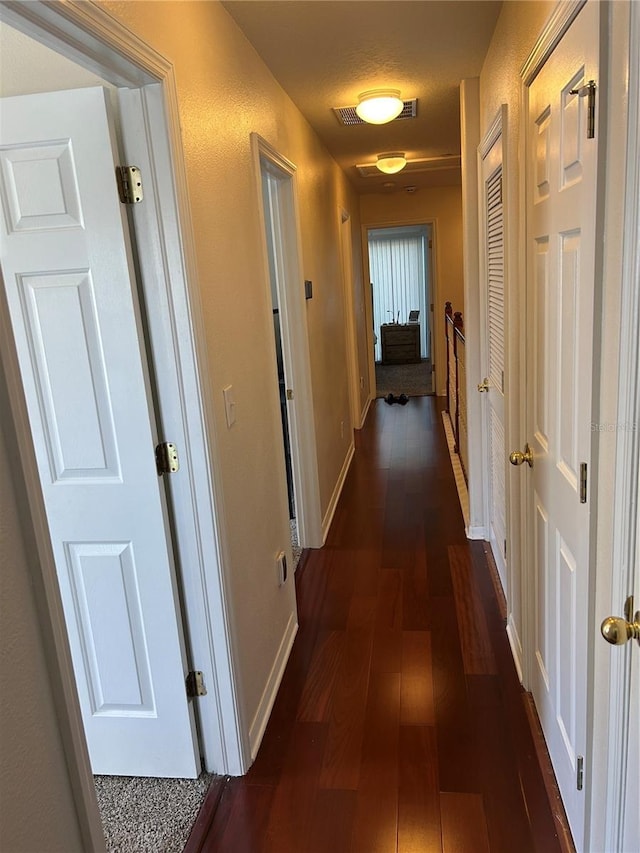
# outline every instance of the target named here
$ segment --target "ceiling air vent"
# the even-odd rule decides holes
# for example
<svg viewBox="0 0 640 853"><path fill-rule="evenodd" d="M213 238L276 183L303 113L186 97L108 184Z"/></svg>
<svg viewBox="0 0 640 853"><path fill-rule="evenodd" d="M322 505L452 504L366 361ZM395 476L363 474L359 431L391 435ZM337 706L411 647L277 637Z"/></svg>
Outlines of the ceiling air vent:
<svg viewBox="0 0 640 853"><path fill-rule="evenodd" d="M341 108L333 108L334 112L339 123L345 126L350 126L366 124L357 114L355 105ZM417 98L404 101L404 106L401 112L393 121L415 118L417 114Z"/></svg>

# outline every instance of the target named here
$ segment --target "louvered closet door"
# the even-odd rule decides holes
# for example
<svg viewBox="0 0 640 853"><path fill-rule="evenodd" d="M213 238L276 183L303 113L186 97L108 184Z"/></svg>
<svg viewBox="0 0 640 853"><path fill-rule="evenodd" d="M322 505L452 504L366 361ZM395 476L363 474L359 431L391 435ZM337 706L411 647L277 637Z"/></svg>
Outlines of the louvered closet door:
<svg viewBox="0 0 640 853"><path fill-rule="evenodd" d="M486 314L487 344L486 361L489 386L485 410L486 416L485 431L488 441L488 516L489 538L503 586L506 592L506 553L505 438L504 371L504 232L501 153L501 137L491 150L486 166L488 171L498 162L484 182L486 282Z"/></svg>

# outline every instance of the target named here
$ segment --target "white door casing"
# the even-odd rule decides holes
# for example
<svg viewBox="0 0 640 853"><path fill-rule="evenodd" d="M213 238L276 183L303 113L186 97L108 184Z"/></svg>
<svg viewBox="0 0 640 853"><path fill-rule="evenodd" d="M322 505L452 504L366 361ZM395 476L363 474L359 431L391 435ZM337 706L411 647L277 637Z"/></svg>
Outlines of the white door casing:
<svg viewBox="0 0 640 853"><path fill-rule="evenodd" d="M355 306L353 278L353 258L351 228L351 215L343 208L339 208L338 215L339 220L338 233L341 261L343 296L345 315L346 360L348 379L351 422L351 429L348 435L353 436L353 429L360 429L362 425L360 398L360 384L355 313Z"/></svg>
<svg viewBox="0 0 640 853"><path fill-rule="evenodd" d="M528 573L533 580L532 604L533 622L529 643L531 688L577 849L582 849L585 819L584 791L578 789L577 773L587 745L587 633L589 625L590 533L591 493L581 502L581 464L591 465L591 447L597 150L597 138L587 139L587 98L571 92L598 78L599 3L588 3L580 12L529 87L527 122L527 302L527 402L526 435L533 452L533 470L523 465L522 475L527 477Z"/></svg>
<svg viewBox="0 0 640 853"><path fill-rule="evenodd" d="M251 140L255 172L259 216L262 224L265 282L269 292L268 304L271 305L268 239L272 241L273 256L281 324L283 358L285 375L292 385L293 399L287 401L299 544L303 547L321 547L324 542L312 393L310 358L306 312L301 283L304 279L301 266L299 222L295 181L296 167L256 133L251 133ZM263 207L263 171L267 178L270 194L269 204L272 217L271 230L269 235Z"/></svg>
<svg viewBox="0 0 640 853"><path fill-rule="evenodd" d="M129 775L196 776L200 769L192 708L187 701L184 686L186 666L163 494L154 465L155 434L124 220L115 189L113 143L103 90L95 89L7 99L2 103L3 272L29 414L93 771Z"/></svg>
<svg viewBox="0 0 640 853"><path fill-rule="evenodd" d="M483 360L483 375L488 381L482 402L485 472L485 516L487 533L504 592L508 600L510 595L507 572L507 527L505 467L506 461L505 352L505 254L503 148L503 108L479 147L481 287Z"/></svg>

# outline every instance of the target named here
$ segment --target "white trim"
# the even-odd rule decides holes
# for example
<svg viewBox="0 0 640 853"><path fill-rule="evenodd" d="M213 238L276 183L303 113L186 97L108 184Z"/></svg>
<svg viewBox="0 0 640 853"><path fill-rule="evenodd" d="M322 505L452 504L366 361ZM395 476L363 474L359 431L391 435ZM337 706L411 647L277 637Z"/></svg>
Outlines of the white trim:
<svg viewBox="0 0 640 853"><path fill-rule="evenodd" d="M480 95L479 78L462 79L460 87L460 107L462 158L461 166L462 196L463 276L464 321L465 325L465 375L467 442L466 467L468 494L468 529L487 528L484 494L484 473L485 457L483 445L482 422L483 400L476 387L482 380L482 337L480 275L480 249L477 148L480 135ZM462 306L453 306L454 311Z"/></svg>
<svg viewBox="0 0 640 853"><path fill-rule="evenodd" d="M277 173L286 193L282 213L286 239L280 239L280 246L287 274L287 283L277 282L281 323L283 355L285 369L294 390L294 398L288 406L290 441L299 542L302 548L322 547L321 509L315 422L313 407L311 372L306 306L302 287L304 277L302 269L300 223L298 208L296 166L279 152L257 133L250 133L257 192L256 202L261 229L265 290L271 303L271 288L263 202L261 159L265 159Z"/></svg>
<svg viewBox="0 0 640 853"><path fill-rule="evenodd" d="M552 13L531 52L521 69L520 74L525 87L529 87L553 51L569 28L571 24L587 0L558 0L557 4Z"/></svg>
<svg viewBox="0 0 640 853"><path fill-rule="evenodd" d="M511 649L513 659L520 682L522 683L523 675L522 665L523 655L523 650L517 628L510 615L507 620L507 624L506 631Z"/></svg>
<svg viewBox="0 0 640 853"><path fill-rule="evenodd" d="M621 608L628 595L633 594L637 552L637 516L632 508L637 508L639 496L640 432L640 128L640 11L636 3L631 3L628 118L622 282L620 328L618 405L617 424L629 426L617 431L613 532L613 565L611 599L614 608ZM627 741L630 725L638 725L638 708L630 708L631 669L637 650L630 641L622 654L611 653L610 662L608 771L607 776L605 842L607 849L623 850L626 807L634 807L626 793L625 781L628 772L637 773L637 766L629 771Z"/></svg>
<svg viewBox="0 0 640 853"><path fill-rule="evenodd" d="M156 387L164 437L178 444L181 457L181 475L167 482L180 561L191 660L189 667L203 671L208 692L197 704L205 766L211 772L237 772L244 765L238 734L241 724L234 682L234 668L230 643L231 630L218 526L224 517L220 500L214 498L223 491L215 479L215 469L206 436L206 413L202 387L209 387L193 331L201 314L198 293L191 293L185 275L182 234L177 216L170 143L167 137L162 87L158 84L137 89L119 90L122 115L122 133L125 158L135 137L133 158L142 171L145 187L145 202L130 209L134 225L155 373L161 378ZM209 436L214 434L214 419L210 419Z"/></svg>
<svg viewBox="0 0 640 853"><path fill-rule="evenodd" d="M262 741L277 694L298 629L298 625L295 612L291 614L265 687L249 730L249 737L251 760L255 759Z"/></svg>
<svg viewBox="0 0 640 853"><path fill-rule="evenodd" d="M134 87L154 82L162 83L164 114L161 131L168 134L169 148L163 155L173 169L173 187L166 185L163 191L163 204L167 199L171 206L163 212L162 230L166 229L165 244L170 245L177 239L178 252L165 259L165 272L180 291L175 293L173 343L180 342L181 360L178 365L182 399L188 410L184 415L192 452L203 463L193 468L199 513L193 544L203 559L199 566L203 598L208 596L220 620L215 643L210 636L194 638L201 649L199 664L210 669L218 683L207 685L214 693L218 713L213 721L214 727L222 722L224 733L219 749L224 764L207 769L235 774L244 772L248 765L248 745L245 741L238 706L231 643L232 634L225 590L222 508L215 503L215 494L222 494L216 480L216 447L209 387L204 370L206 359L199 304L196 266L175 79L172 64L115 20L97 4L72 0L50 4L41 2L23 3L9 0L0 5L0 18L117 85ZM82 762L76 751L69 761ZM210 756L216 756L216 747L209 747ZM205 726L212 722L205 714ZM61 614L52 614L57 620Z"/></svg>
<svg viewBox="0 0 640 853"><path fill-rule="evenodd" d="M360 419L361 427L363 427L366 421L372 402L374 398L370 396L367 400L363 409L361 413Z"/></svg>
<svg viewBox="0 0 640 853"><path fill-rule="evenodd" d="M466 535L468 539L473 540L486 540L487 535L485 527L481 525L469 525L466 531Z"/></svg>
<svg viewBox="0 0 640 853"><path fill-rule="evenodd" d="M481 158L484 159L501 136L506 137L505 129L507 126L507 119L508 105L503 103L497 111L495 116L489 127L482 138L478 148L478 152Z"/></svg>
<svg viewBox="0 0 640 853"><path fill-rule="evenodd" d="M340 473L323 519L322 528L322 537L323 545L326 540L339 500L355 451L355 447L353 439L349 447Z"/></svg>

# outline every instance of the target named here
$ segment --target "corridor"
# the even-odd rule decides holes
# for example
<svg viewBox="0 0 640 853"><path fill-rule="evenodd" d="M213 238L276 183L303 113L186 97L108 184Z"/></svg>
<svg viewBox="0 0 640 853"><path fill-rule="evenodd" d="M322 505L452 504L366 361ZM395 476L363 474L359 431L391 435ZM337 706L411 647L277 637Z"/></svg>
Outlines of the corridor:
<svg viewBox="0 0 640 853"><path fill-rule="evenodd" d="M374 401L363 430L356 434L356 452L325 548L307 553L297 574L299 630L258 757L245 778L223 780L211 790L185 850L245 853L503 853L568 850L567 839L559 840L527 716L527 698L518 683L482 543L466 540L442 424L442 402L432 397L414 397L404 408Z"/></svg>

